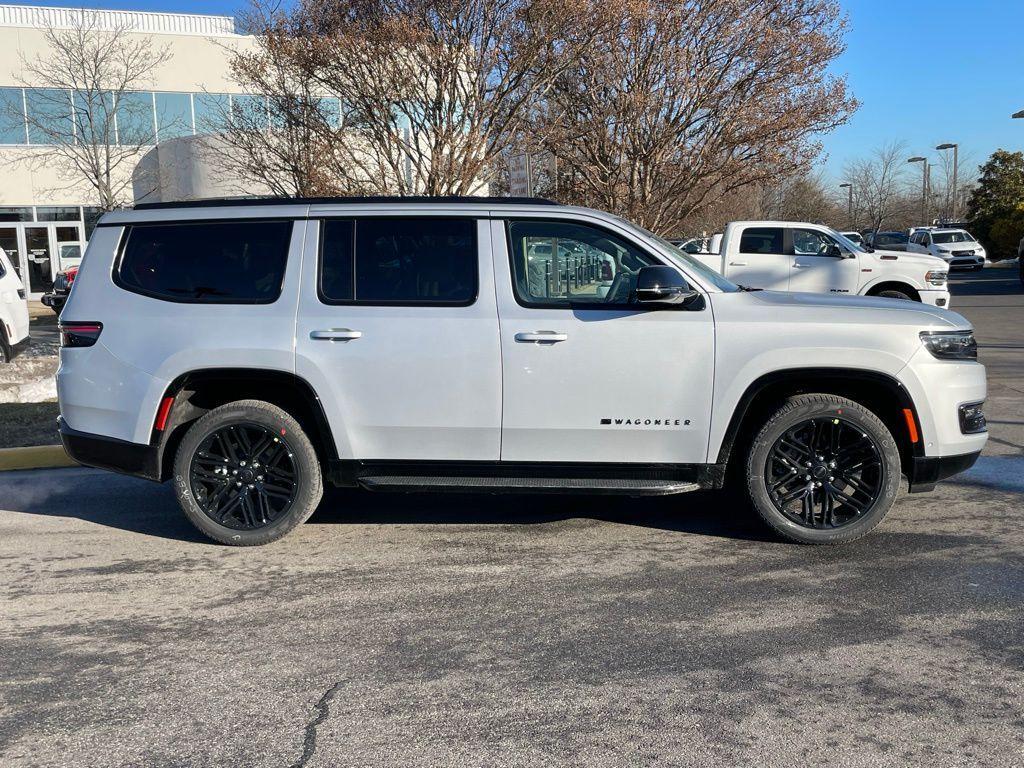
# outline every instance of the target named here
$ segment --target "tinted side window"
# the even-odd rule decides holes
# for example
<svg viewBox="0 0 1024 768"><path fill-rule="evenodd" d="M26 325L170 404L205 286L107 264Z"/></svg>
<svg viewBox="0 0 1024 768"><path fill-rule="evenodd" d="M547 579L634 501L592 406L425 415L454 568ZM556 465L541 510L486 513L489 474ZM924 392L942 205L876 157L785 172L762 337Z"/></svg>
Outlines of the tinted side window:
<svg viewBox="0 0 1024 768"><path fill-rule="evenodd" d="M768 254L785 255L783 232L782 228L747 228L742 233L740 245L740 252L746 254Z"/></svg>
<svg viewBox="0 0 1024 768"><path fill-rule="evenodd" d="M516 297L519 303L529 306L562 307L593 305L597 308L613 305L627 305L632 300L637 274L642 267L658 263L655 259L635 246L604 230L567 221L521 220L507 223Z"/></svg>
<svg viewBox="0 0 1024 768"><path fill-rule="evenodd" d="M118 283L126 289L171 301L214 303L271 303L279 297L287 262L292 221L239 221L225 222L133 225L129 228L117 272Z"/></svg>
<svg viewBox="0 0 1024 768"><path fill-rule="evenodd" d="M320 298L329 303L467 305L476 300L478 275L478 254L475 218L413 218L369 217L356 220L327 220L322 227L320 276Z"/></svg>

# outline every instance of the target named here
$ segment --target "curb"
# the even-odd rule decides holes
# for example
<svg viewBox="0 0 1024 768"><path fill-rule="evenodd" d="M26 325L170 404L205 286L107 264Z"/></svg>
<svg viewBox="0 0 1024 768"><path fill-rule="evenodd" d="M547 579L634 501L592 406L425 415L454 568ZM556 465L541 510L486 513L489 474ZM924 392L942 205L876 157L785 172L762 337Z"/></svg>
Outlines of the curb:
<svg viewBox="0 0 1024 768"><path fill-rule="evenodd" d="M0 449L0 471L53 468L79 466L76 462L68 456L61 445L47 445L45 446L37 446Z"/></svg>

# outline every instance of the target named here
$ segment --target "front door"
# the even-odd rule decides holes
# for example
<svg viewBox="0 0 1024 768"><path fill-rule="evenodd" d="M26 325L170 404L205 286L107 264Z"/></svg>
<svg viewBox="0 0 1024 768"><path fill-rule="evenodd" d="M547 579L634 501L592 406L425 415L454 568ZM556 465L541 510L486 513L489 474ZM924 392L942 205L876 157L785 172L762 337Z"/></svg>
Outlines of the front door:
<svg viewBox="0 0 1024 768"><path fill-rule="evenodd" d="M826 232L814 229L793 228L792 232L793 250L793 267L788 290L796 292L818 292L838 294L857 294L860 278L860 269L858 255L852 252Z"/></svg>
<svg viewBox="0 0 1024 768"><path fill-rule="evenodd" d="M783 291L789 290L791 259L786 243L785 230L780 227L744 227L740 232L738 249L728 242L729 252L726 256L725 275L731 280L746 287Z"/></svg>
<svg viewBox="0 0 1024 768"><path fill-rule="evenodd" d="M0 247L6 252L7 256L24 287L27 289L27 281L22 268L21 250L19 245L18 230L16 226L0 226Z"/></svg>
<svg viewBox="0 0 1024 768"><path fill-rule="evenodd" d="M714 327L711 309L703 300L693 310L640 308L631 301L638 269L647 265L665 263L626 233L580 214L491 222L503 372L501 460L510 462L699 463L706 462L714 361Z"/></svg>
<svg viewBox="0 0 1024 768"><path fill-rule="evenodd" d="M407 217L366 215L326 218L332 209L325 209L325 219L308 221L304 252L302 285L296 329L296 373L311 384L320 397L341 459L496 461L500 456L501 363L487 221L463 215Z"/></svg>

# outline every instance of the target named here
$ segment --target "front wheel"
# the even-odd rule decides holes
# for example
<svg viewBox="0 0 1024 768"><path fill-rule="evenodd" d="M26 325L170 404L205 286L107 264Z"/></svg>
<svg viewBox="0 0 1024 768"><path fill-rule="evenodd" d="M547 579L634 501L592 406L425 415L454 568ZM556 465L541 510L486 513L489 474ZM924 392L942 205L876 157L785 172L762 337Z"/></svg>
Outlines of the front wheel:
<svg viewBox="0 0 1024 768"><path fill-rule="evenodd" d="M895 289L882 290L876 294L879 297L913 301L914 297L902 291Z"/></svg>
<svg viewBox="0 0 1024 768"><path fill-rule="evenodd" d="M875 414L852 400L832 395L816 394L791 397L769 417L752 443L747 462L747 484L752 504L766 523L787 540L810 544L833 544L849 542L868 534L882 519L896 500L901 470L899 452L892 435Z"/></svg>
<svg viewBox="0 0 1024 768"><path fill-rule="evenodd" d="M322 497L322 476L316 452L297 421L281 408L259 400L241 400L212 409L190 426L178 448L174 464L175 488L179 502L186 516L203 533L221 543L238 546L260 545L276 541L310 517Z"/></svg>

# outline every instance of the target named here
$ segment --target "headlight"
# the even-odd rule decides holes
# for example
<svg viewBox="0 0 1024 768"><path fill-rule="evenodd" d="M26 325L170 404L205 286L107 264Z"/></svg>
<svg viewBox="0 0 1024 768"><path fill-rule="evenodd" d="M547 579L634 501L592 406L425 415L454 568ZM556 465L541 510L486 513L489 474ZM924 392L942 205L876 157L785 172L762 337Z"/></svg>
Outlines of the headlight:
<svg viewBox="0 0 1024 768"><path fill-rule="evenodd" d="M932 285L942 285L946 284L948 277L948 271L928 271L925 276L925 281Z"/></svg>
<svg viewBox="0 0 1024 768"><path fill-rule="evenodd" d="M920 333L920 337L924 345L934 357L941 359L977 360L977 344L972 331L929 332L925 331Z"/></svg>

